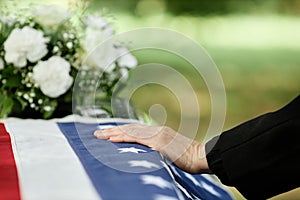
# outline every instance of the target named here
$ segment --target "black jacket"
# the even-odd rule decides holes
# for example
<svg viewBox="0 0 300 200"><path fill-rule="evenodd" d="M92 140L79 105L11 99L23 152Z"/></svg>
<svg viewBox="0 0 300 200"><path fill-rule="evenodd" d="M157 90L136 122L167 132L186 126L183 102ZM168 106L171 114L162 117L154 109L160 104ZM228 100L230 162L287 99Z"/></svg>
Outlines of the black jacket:
<svg viewBox="0 0 300 200"><path fill-rule="evenodd" d="M209 141L206 145L207 158L208 164L212 172L217 175L222 182L227 185L236 187L247 199L265 199L287 191L291 190L300 186L300 95L296 99L278 111L266 114L246 122L232 129L225 132Z"/></svg>

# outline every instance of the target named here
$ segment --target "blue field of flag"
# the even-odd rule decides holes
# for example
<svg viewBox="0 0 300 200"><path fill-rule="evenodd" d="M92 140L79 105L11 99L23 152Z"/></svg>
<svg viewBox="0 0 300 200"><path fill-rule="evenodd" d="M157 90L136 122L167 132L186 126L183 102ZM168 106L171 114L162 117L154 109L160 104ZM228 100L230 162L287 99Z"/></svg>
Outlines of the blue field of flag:
<svg viewBox="0 0 300 200"><path fill-rule="evenodd" d="M232 198L229 192L206 175L192 175L181 170L168 161L157 152L145 146L133 143L112 143L108 141L96 139L93 135L94 130L117 125L114 123L92 124L79 123L57 123L84 167L101 199L106 200L133 200L137 199L150 200L205 199L210 200L218 199L227 200L231 200Z"/></svg>

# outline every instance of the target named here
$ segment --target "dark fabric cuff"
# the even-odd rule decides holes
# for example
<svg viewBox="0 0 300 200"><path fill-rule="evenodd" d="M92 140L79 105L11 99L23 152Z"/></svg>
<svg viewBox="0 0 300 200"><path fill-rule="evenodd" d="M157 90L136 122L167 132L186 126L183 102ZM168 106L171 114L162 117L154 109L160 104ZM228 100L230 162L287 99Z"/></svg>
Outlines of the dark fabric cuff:
<svg viewBox="0 0 300 200"><path fill-rule="evenodd" d="M220 138L218 135L207 142L205 145L206 156L209 168L212 172L214 174L218 177L223 184L230 186L232 186L227 175L223 165L223 161L222 161L220 148L218 144Z"/></svg>

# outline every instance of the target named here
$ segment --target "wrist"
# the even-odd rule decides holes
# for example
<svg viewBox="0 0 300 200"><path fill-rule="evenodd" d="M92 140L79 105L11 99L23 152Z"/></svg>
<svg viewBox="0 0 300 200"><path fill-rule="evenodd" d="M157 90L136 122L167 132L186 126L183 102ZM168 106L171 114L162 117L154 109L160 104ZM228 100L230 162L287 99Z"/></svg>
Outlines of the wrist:
<svg viewBox="0 0 300 200"><path fill-rule="evenodd" d="M211 171L209 168L209 166L206 158L205 145L201 143L194 141L192 145L193 149L193 166L190 170L190 173L211 173Z"/></svg>
<svg viewBox="0 0 300 200"><path fill-rule="evenodd" d="M200 173L212 173L210 169L209 168L209 167L206 157L205 144L200 144L198 150L198 156L197 156L198 158Z"/></svg>

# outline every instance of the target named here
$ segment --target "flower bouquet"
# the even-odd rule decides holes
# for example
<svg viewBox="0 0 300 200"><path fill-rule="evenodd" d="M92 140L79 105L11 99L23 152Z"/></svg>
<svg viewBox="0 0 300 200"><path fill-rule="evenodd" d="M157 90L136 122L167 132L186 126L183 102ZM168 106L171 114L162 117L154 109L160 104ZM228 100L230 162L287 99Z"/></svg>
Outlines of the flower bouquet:
<svg viewBox="0 0 300 200"><path fill-rule="evenodd" d="M97 92L100 98L105 99L109 101L112 97L113 90L120 79L125 83L129 70L137 65L137 61L135 57L129 53L127 48L119 42L111 40L107 42L101 43L112 36L114 32L110 25L104 18L94 15L77 15L68 10L61 7L47 5L34 10L27 16L16 16L6 15L0 16L0 117L9 116L13 116L31 118L42 118L61 117L72 113L72 90L76 83L76 88L82 91ZM111 114L109 104L101 108ZM75 81L79 74L81 81Z"/></svg>

